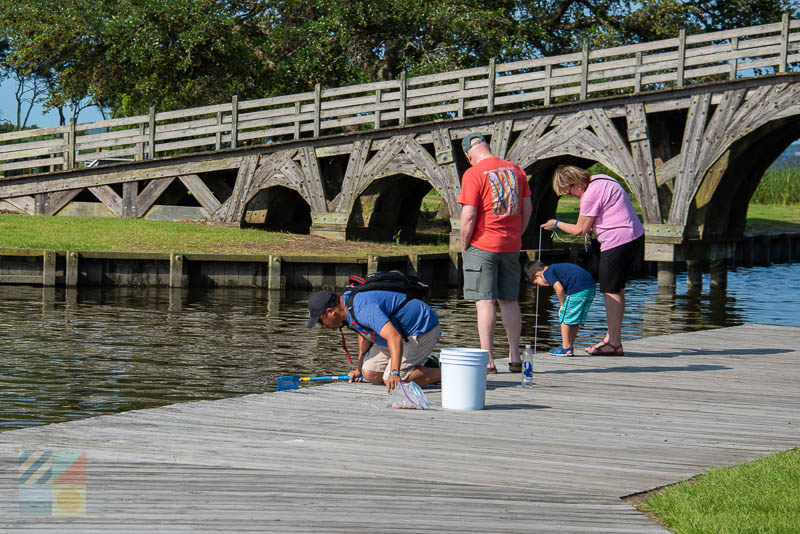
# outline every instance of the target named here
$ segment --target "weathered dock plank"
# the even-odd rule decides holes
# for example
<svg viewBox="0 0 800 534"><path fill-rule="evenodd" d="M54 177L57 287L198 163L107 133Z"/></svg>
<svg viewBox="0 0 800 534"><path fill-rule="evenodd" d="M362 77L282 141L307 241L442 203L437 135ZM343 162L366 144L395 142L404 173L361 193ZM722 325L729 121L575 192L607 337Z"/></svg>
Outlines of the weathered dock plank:
<svg viewBox="0 0 800 534"><path fill-rule="evenodd" d="M17 431L0 433L0 532L156 532L667 532L618 498L688 478L709 468L736 464L800 445L800 328L748 325L738 327L672 335L625 342L626 357L555 358L539 354L535 363L535 386L531 391L517 387L519 375L490 375L486 411L471 412L390 410L383 407L385 396L380 386L338 384L214 401L193 402ZM86 450L88 459L87 517L22 517L17 508L17 456L22 450ZM441 393L435 388L426 390L433 407L440 406Z"/></svg>

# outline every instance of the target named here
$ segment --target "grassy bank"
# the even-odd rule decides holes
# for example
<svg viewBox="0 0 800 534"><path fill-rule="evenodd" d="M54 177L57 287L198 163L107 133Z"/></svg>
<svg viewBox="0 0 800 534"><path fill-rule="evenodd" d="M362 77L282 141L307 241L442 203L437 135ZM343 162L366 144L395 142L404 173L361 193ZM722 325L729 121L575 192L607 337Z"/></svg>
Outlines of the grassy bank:
<svg viewBox="0 0 800 534"><path fill-rule="evenodd" d="M447 244L414 246L354 241L340 242L312 236L215 226L207 224L129 219L78 217L35 217L13 214L0 214L0 248L19 248L65 250L94 250L115 251L244 254L320 255L326 256L357 255L365 256L369 254L386 255L441 252L447 251Z"/></svg>
<svg viewBox="0 0 800 534"><path fill-rule="evenodd" d="M399 239L395 242L335 241L312 236L219 226L197 223L86 217L35 217L13 214L0 214L0 248L19 248L65 250L85 250L238 254L325 255L394 255L444 252L448 250L449 222L436 218L441 198L434 192L424 198L417 230L417 243L408 244ZM747 215L747 230L755 232L779 232L800 231L800 210L799 206L751 204ZM578 220L578 198L564 197L559 200L556 217L569 222ZM571 236L561 236L568 241Z"/></svg>
<svg viewBox="0 0 800 534"><path fill-rule="evenodd" d="M796 232L800 231L800 206L784 205L775 205L749 204L746 222L746 230L751 232L760 233L765 233Z"/></svg>
<svg viewBox="0 0 800 534"><path fill-rule="evenodd" d="M639 509L658 519L663 524L677 534L757 533L787 533L800 531L800 450L795 449L740 466L712 471L685 482L659 490L637 505Z"/></svg>

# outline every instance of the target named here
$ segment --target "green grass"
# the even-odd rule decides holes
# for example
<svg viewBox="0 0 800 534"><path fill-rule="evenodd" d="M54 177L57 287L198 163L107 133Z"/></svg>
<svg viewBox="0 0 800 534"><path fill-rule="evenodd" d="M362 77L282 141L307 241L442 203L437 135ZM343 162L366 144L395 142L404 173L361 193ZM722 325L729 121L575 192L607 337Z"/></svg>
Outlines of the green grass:
<svg viewBox="0 0 800 534"><path fill-rule="evenodd" d="M748 209L746 223L746 229L749 231L760 232L795 232L800 231L800 206L782 205L767 205L750 203Z"/></svg>
<svg viewBox="0 0 800 534"><path fill-rule="evenodd" d="M99 250L108 251L243 254L322 255L395 255L443 252L448 250L449 238L449 222L435 219L441 199L434 189L422 201L422 215L418 224L416 244L379 243L358 241L332 242L293 234L188 223L131 219L76 217L33 217L11 214L0 214L0 248L19 248L65 250ZM800 230L800 207L793 205L767 205L754 203L749 206L747 218L747 230L757 232L787 232ZM558 204L556 218L570 222L577 221L579 210L578 198L562 197ZM792 178L800 182L800 173ZM605 172L602 168L592 169L596 172ZM634 206L639 213L639 207L634 201ZM567 241L571 236L561 236Z"/></svg>
<svg viewBox="0 0 800 534"><path fill-rule="evenodd" d="M580 210L579 207L579 199L575 197L569 197L565 196L559 198L555 218L561 220L572 223L576 222L578 218Z"/></svg>
<svg viewBox="0 0 800 534"><path fill-rule="evenodd" d="M439 208L441 201L441 197L436 189L432 188L423 198L421 206L421 211L430 212L437 212Z"/></svg>
<svg viewBox="0 0 800 534"><path fill-rule="evenodd" d="M437 252L447 251L447 244L410 246L360 241L339 242L293 234L180 222L84 217L36 217L13 214L0 214L0 248L17 248L94 251L166 252L238 254L345 255L379 254L384 255Z"/></svg>
<svg viewBox="0 0 800 534"><path fill-rule="evenodd" d="M35 249L136 251L140 252L182 250L197 252L208 252L219 249L234 249L251 244L267 246L280 246L281 236L264 232L160 221L83 217L29 217L20 215L4 214L0 216L0 246L7 248L31 248Z"/></svg>
<svg viewBox="0 0 800 534"><path fill-rule="evenodd" d="M667 527L678 534L779 533L796 533L800 531L800 450L796 449L768 457L754 462L730 468L710 471L691 480L665 488L654 493L636 507L655 516Z"/></svg>

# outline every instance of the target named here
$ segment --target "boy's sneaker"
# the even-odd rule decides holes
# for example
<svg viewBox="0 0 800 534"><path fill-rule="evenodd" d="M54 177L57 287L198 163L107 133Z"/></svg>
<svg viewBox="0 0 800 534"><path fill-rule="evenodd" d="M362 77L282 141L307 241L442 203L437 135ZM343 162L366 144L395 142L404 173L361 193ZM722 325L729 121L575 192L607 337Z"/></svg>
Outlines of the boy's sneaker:
<svg viewBox="0 0 800 534"><path fill-rule="evenodd" d="M550 355L565 356L574 356L574 351L573 347L559 347L550 350Z"/></svg>

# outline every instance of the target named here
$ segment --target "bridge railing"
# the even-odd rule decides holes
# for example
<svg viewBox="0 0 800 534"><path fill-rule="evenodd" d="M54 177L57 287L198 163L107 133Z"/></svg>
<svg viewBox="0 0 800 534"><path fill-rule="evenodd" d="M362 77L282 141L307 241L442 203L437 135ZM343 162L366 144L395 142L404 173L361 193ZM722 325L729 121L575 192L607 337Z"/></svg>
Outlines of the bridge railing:
<svg viewBox="0 0 800 534"><path fill-rule="evenodd" d="M146 115L0 134L0 176L46 172L123 159L138 160L270 142L415 123L588 99L600 96L629 94L680 87L700 83L786 72L800 63L800 20L790 20L787 14L779 23L688 36L683 30L678 37L654 42L596 50L583 49L579 52L551 57L500 64L491 61L488 66L373 83L328 89L317 86L311 92L239 102L236 97L229 103L165 112L151 111Z"/></svg>

